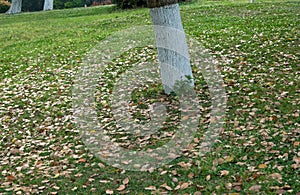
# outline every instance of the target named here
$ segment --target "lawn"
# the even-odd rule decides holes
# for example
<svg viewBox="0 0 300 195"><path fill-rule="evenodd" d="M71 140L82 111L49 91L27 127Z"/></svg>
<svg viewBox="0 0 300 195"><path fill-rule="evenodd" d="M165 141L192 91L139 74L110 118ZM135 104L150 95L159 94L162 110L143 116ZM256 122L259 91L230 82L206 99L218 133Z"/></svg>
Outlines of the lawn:
<svg viewBox="0 0 300 195"><path fill-rule="evenodd" d="M46 12L24 13L11 16L0 14L0 182L0 194L122 194L300 194L300 153L299 149L300 133L300 50L299 46L300 22L300 1L270 1L258 0L252 4L247 1L200 1L181 5L181 15L185 32L209 50L209 55L216 59L225 85L227 100L224 128L211 151L200 157L197 152L209 123L210 100L206 82L197 67L193 66L196 93L201 102L201 116L197 132L189 148L185 149L182 156L157 169L145 172L129 171L116 168L94 156L82 141L79 131L73 120L72 95L72 88L76 74L84 65L85 57L98 43L117 32L136 26L151 25L151 20L148 9L119 11L112 6L50 11ZM120 55L110 64L101 77L96 98L99 121L108 124L111 136L126 147L136 144L137 137L129 135L127 140L122 139L125 132L116 133L111 119L109 98L117 76L141 61L156 61L156 51L153 46L141 48L135 48ZM135 92L132 103L139 109L135 114L136 119L143 120L143 106L162 96L169 101L173 101L176 97L164 96L158 84L147 89ZM142 144L158 147L170 139L161 129L158 134L142 140ZM170 120L171 125L164 129L171 134L177 121Z"/></svg>

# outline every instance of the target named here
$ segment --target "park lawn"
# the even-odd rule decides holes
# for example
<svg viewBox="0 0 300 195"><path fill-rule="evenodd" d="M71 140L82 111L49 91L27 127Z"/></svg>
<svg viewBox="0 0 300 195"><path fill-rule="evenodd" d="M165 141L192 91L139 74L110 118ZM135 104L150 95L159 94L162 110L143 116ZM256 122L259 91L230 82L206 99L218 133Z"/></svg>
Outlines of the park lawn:
<svg viewBox="0 0 300 195"><path fill-rule="evenodd" d="M176 159L165 166L150 172L125 171L111 166L97 158L86 148L72 119L72 86L75 75L83 64L86 54L90 51L101 41L115 32L142 25L151 25L151 20L147 9L119 11L112 6L17 14L13 16L0 15L0 174L0 194L34 193L51 194L103 194L107 193L148 194L193 194L197 192L207 194L240 194L295 194L300 193L299 171L300 163L299 139L300 135L300 87L299 35L300 27L300 1L261 1L251 4L247 1L212 1L187 4L182 5L181 12L185 32L203 45L219 62L218 67L222 74L228 98L224 128L212 150L200 158L197 154L197 148L201 142L201 132L206 129L209 119L205 113L191 149L184 152L184 156ZM110 70L121 73L145 56L137 53L147 54L146 59L155 58L156 52L152 47L130 51L119 57L112 64ZM206 93L205 82L197 68L193 67L195 78L197 95L205 100L202 106L209 109L209 97ZM107 105L103 105L103 97L99 96L98 115L107 117ZM113 86L111 72L107 71L104 78L108 78L105 91L111 91ZM165 140L150 139L146 142L152 144L163 144Z"/></svg>

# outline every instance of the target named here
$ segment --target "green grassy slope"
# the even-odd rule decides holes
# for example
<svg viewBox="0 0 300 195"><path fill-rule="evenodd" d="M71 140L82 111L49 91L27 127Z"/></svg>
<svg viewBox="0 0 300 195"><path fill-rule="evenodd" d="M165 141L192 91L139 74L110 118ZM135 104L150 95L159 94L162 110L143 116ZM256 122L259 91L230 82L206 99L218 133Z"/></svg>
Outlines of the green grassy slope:
<svg viewBox="0 0 300 195"><path fill-rule="evenodd" d="M193 150L187 151L185 156L177 159L151 173L123 171L109 166L92 155L84 145L72 121L71 100L73 79L87 53L96 46L99 42L113 33L134 26L151 25L151 20L147 9L117 11L112 7L97 7L85 9L58 10L46 12L26 13L10 16L0 14L0 178L0 194L33 193L52 194L103 194L108 193L149 194L153 193L182 194L193 194L198 191L207 194L217 193L264 194L278 194L283 193L296 194L300 192L299 178L300 154L299 148L300 126L299 107L300 101L299 20L300 1L265 1L261 0L251 4L246 1L201 1L197 3L182 5L181 12L185 32L198 41L220 62L219 66L226 88L228 99L224 129L212 151L203 157L198 157ZM134 54L139 51L132 51L119 57L113 65L112 70L125 69L132 63L139 60L139 56ZM194 68L197 93L201 96L203 80L200 73ZM208 119L203 115L201 128L205 130ZM146 50L150 59L156 52ZM194 145L196 151L199 144L196 138ZM152 145L160 140L148 140ZM99 116L104 105L99 105ZM125 182L125 189L121 189L122 182ZM201 129L197 138L201 141Z"/></svg>

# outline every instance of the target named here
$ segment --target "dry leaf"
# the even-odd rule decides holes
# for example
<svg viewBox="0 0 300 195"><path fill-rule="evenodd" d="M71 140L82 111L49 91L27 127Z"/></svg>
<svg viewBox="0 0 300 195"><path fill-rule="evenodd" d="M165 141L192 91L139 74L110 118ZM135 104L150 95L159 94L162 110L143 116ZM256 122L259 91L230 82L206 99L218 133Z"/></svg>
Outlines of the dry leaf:
<svg viewBox="0 0 300 195"><path fill-rule="evenodd" d="M86 159L82 158L78 160L77 163L85 163L86 161Z"/></svg>
<svg viewBox="0 0 300 195"><path fill-rule="evenodd" d="M226 163L227 162L232 162L234 159L234 155L232 155L225 158Z"/></svg>
<svg viewBox="0 0 300 195"><path fill-rule="evenodd" d="M262 164L258 165L259 170L260 169L263 169L267 167L267 165L265 164Z"/></svg>
<svg viewBox="0 0 300 195"><path fill-rule="evenodd" d="M126 188L125 185L121 184L123 185L120 185L117 189L118 191L122 191Z"/></svg>
<svg viewBox="0 0 300 195"><path fill-rule="evenodd" d="M146 187L145 190L156 190L156 187L154 186L148 186L150 187Z"/></svg>
<svg viewBox="0 0 300 195"><path fill-rule="evenodd" d="M190 183L183 183L180 185L180 189L183 190L187 188L188 188L189 184Z"/></svg>
<svg viewBox="0 0 300 195"><path fill-rule="evenodd" d="M112 190L108 189L107 191L106 189L106 194L113 194L115 192Z"/></svg>
<svg viewBox="0 0 300 195"><path fill-rule="evenodd" d="M189 173L188 176L190 179L194 177L194 173Z"/></svg>
<svg viewBox="0 0 300 195"><path fill-rule="evenodd" d="M253 186L252 186L248 189L251 191L255 191L256 192L260 191L261 187L261 185L255 185Z"/></svg>
<svg viewBox="0 0 300 195"><path fill-rule="evenodd" d="M98 163L98 166L101 168L105 168L105 165L101 163Z"/></svg>
<svg viewBox="0 0 300 195"><path fill-rule="evenodd" d="M282 175L278 173L273 173L269 175L271 178L276 180L279 181L282 179Z"/></svg>
<svg viewBox="0 0 300 195"><path fill-rule="evenodd" d="M129 178L125 178L122 183L125 185L127 185L129 182Z"/></svg>
<svg viewBox="0 0 300 195"><path fill-rule="evenodd" d="M222 170L221 172L220 170L221 176L225 176L229 174L229 171L225 170Z"/></svg>
<svg viewBox="0 0 300 195"><path fill-rule="evenodd" d="M173 189L165 183L160 186L170 191Z"/></svg>
<svg viewBox="0 0 300 195"><path fill-rule="evenodd" d="M206 181L209 181L211 177L212 176L208 175L206 177Z"/></svg>
<svg viewBox="0 0 300 195"><path fill-rule="evenodd" d="M15 176L9 175L8 177L7 175L7 180L10 182L14 181L16 178Z"/></svg>

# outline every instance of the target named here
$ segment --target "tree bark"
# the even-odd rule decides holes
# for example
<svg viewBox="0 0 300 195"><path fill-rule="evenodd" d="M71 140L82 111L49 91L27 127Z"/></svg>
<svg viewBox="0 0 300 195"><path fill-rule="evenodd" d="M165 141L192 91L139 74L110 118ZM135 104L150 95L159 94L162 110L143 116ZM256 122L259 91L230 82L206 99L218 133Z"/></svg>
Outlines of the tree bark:
<svg viewBox="0 0 300 195"><path fill-rule="evenodd" d="M10 14L14 14L19 13L21 12L22 4L22 0L12 0L12 3L10 9L5 13Z"/></svg>
<svg viewBox="0 0 300 195"><path fill-rule="evenodd" d="M179 6L176 0L161 0L163 1L156 0L148 1L148 7L150 7L150 14L152 18L152 22L154 26L154 31L156 39L156 43L158 50L158 58L160 65L160 72L163 85L165 93L169 94L170 92L174 91L175 84L179 81L189 81L189 85L192 87L194 86L194 82L192 72L186 39L183 28L180 15Z"/></svg>
<svg viewBox="0 0 300 195"><path fill-rule="evenodd" d="M45 0L44 3L43 11L44 10L45 11L49 10L53 10L53 0Z"/></svg>

